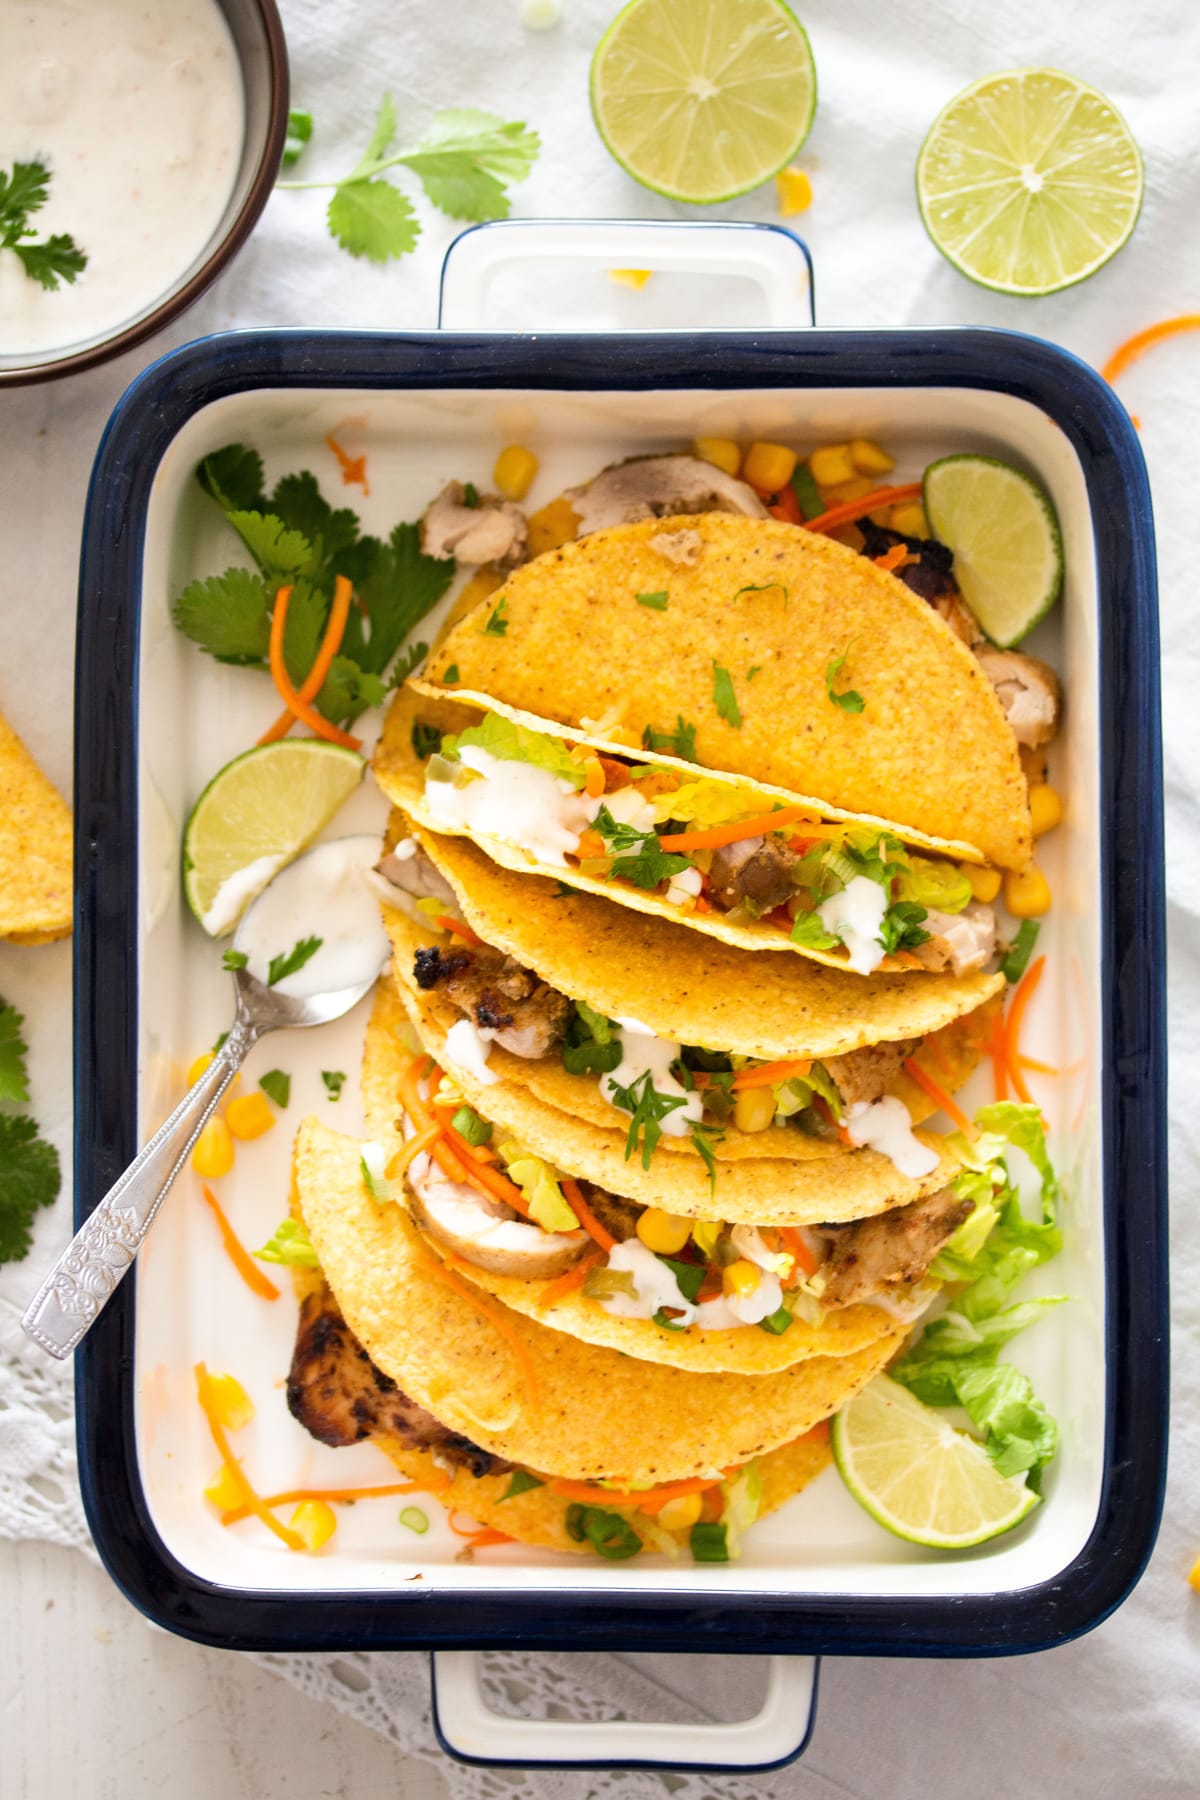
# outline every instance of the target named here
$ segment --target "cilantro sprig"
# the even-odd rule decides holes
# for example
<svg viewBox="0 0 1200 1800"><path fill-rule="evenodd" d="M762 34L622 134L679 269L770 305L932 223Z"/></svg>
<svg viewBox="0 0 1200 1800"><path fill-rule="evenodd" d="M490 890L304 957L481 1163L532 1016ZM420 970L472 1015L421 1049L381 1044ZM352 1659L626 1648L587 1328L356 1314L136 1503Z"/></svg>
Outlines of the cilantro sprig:
<svg viewBox="0 0 1200 1800"><path fill-rule="evenodd" d="M29 1100L27 1069L26 1064L27 1046L23 1036L24 1017L14 1008L0 999L0 1101L23 1103Z"/></svg>
<svg viewBox="0 0 1200 1800"><path fill-rule="evenodd" d="M35 159L28 162L14 161L10 172L0 171L0 251L11 250L20 260L27 276L48 291L55 291L63 281L71 285L87 265L88 257L68 234L56 233L38 241L36 228L29 223L30 216L45 206L49 195L50 171L41 161Z"/></svg>
<svg viewBox="0 0 1200 1800"><path fill-rule="evenodd" d="M674 731L660 731L649 725L644 728L642 736L642 747L652 752L667 752L675 755L681 760L696 761L696 726L678 714Z"/></svg>
<svg viewBox="0 0 1200 1800"><path fill-rule="evenodd" d="M853 689L836 691L834 684L840 676L844 667L854 640L851 640L842 654L827 665L825 672L825 680L827 695L831 703L846 713L861 714L865 707L865 701L861 693Z"/></svg>
<svg viewBox="0 0 1200 1800"><path fill-rule="evenodd" d="M689 858L683 854L663 852L655 831L638 831L635 827L615 821L607 807L601 805L593 824L614 860L610 872L613 877L624 880L641 889L650 890L692 866Z"/></svg>
<svg viewBox="0 0 1200 1800"><path fill-rule="evenodd" d="M25 1103L29 1098L26 1043L23 1035L24 1016L0 998L0 1263L24 1258L32 1244L32 1218L38 1209L52 1204L59 1192L61 1175L57 1150L41 1138L33 1118L5 1110L9 1105Z"/></svg>
<svg viewBox="0 0 1200 1800"><path fill-rule="evenodd" d="M431 203L452 218L476 222L507 217L510 209L507 187L526 179L540 150L540 139L521 122L506 122L492 113L475 109L450 109L435 114L429 129L412 145L395 150L399 119L391 94L383 95L365 151L349 174L334 182L279 181L277 186L288 189L333 188L326 216L330 234L348 253L380 264L401 257L414 249L422 229L409 198L384 177L387 170L402 166L416 175ZM297 138L294 156L285 154L285 161L296 161L304 146Z"/></svg>
<svg viewBox="0 0 1200 1800"><path fill-rule="evenodd" d="M714 690L714 702L720 716L735 729L740 729L744 720L736 696L730 672L713 660Z"/></svg>
<svg viewBox="0 0 1200 1800"><path fill-rule="evenodd" d="M297 941L289 951L272 957L269 961L267 986L274 986L304 967L321 947L323 940L320 936L310 936Z"/></svg>
<svg viewBox="0 0 1200 1800"><path fill-rule="evenodd" d="M629 1085L623 1086L612 1081L606 1082L606 1092L613 1105L631 1114L625 1149L625 1160L631 1160L640 1144L643 1170L649 1169L653 1153L662 1135L661 1120L687 1103L687 1094L675 1096L662 1093L654 1087L651 1070L647 1069Z"/></svg>

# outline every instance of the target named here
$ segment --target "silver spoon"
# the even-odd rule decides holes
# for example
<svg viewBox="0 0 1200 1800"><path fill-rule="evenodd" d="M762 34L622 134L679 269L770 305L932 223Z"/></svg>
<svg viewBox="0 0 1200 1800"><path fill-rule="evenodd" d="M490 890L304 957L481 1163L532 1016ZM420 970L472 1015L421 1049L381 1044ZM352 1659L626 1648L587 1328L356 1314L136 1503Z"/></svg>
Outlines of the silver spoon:
<svg viewBox="0 0 1200 1800"><path fill-rule="evenodd" d="M184 1166L200 1134L252 1047L267 1033L280 1028L302 1028L330 1023L348 1012L371 989L387 959L387 941L380 924L378 937L366 931L355 944L353 980L333 990L300 997L282 994L251 975L245 967L235 970L236 1014L232 1027L213 1060L176 1108L92 1212L45 1279L21 1321L26 1334L53 1356L65 1360L84 1338L130 1268L170 1187ZM272 893L269 886L248 911L233 940L236 949L255 912ZM326 844L289 866L289 879L311 858L335 848Z"/></svg>

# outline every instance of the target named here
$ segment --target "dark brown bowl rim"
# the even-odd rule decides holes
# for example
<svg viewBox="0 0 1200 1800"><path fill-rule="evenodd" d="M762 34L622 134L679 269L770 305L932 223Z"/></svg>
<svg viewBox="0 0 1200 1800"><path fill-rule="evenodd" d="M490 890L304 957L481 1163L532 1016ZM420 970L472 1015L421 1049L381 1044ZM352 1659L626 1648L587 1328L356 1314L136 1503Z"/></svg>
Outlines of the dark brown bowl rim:
<svg viewBox="0 0 1200 1800"><path fill-rule="evenodd" d="M228 231L184 285L149 312L116 334L64 357L19 368L0 369L0 388L28 385L76 374L119 356L154 335L191 306L226 267L250 235L266 205L278 175L286 137L290 98L289 68L285 36L275 0L254 0L265 30L271 95L267 136L255 176L241 208Z"/></svg>

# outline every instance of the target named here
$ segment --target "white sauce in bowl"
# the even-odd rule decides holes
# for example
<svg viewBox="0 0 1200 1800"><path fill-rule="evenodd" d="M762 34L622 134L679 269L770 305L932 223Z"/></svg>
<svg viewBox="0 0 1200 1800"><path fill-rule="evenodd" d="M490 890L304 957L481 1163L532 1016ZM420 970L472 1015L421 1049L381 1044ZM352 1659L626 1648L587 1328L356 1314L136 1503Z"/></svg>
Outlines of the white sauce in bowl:
<svg viewBox="0 0 1200 1800"><path fill-rule="evenodd" d="M29 218L39 240L55 232L70 235L89 261L74 283L47 292L9 251L0 252L0 358L54 352L108 335L142 314L171 289L204 252L219 224L237 178L244 132L244 102L240 63L224 17L215 0L0 0L0 168L40 159L51 171L48 202Z"/></svg>

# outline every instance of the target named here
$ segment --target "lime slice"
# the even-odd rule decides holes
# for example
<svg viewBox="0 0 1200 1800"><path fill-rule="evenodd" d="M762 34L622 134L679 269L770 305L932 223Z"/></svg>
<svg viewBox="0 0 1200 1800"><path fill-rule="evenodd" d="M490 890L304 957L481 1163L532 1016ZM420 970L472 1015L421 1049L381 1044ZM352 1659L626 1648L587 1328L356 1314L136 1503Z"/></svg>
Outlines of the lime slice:
<svg viewBox="0 0 1200 1800"><path fill-rule="evenodd" d="M922 147L916 170L918 200L924 223L936 247L969 278L1003 292L1028 296L1049 294L1085 279L1113 256L1131 235L1142 203L1143 171L1140 152L1121 115L1100 92L1055 69L1026 69L989 76L964 89L937 117Z"/></svg>
<svg viewBox="0 0 1200 1800"><path fill-rule="evenodd" d="M1038 1503L1039 1496L1019 1481L1000 1475L982 1447L972 1438L952 1428L943 1416L886 1376L877 1376L836 1415L831 1443L839 1471L855 1499L886 1529L910 1542L942 1549L959 1549L981 1544L1017 1526Z"/></svg>
<svg viewBox="0 0 1200 1800"><path fill-rule="evenodd" d="M222 768L202 792L187 822L183 843L183 878L185 895L193 913L211 935L222 936L234 929L244 910L278 872L312 842L364 776L365 759L353 751L315 738L283 740L251 749Z"/></svg>
<svg viewBox="0 0 1200 1800"><path fill-rule="evenodd" d="M1002 649L1017 644L1052 607L1061 593L1063 570L1062 540L1057 516L1049 498L1033 480L1004 463L983 456L963 454L941 460L927 467L923 480L923 505L932 534L953 551L955 576L964 598L986 635Z"/></svg>
<svg viewBox="0 0 1200 1800"><path fill-rule="evenodd" d="M634 179L661 195L686 202L708 204L746 193L793 160L811 129L817 94L815 69L807 35L782 0L630 0L599 43L591 67L590 90L593 115L605 147Z"/></svg>

